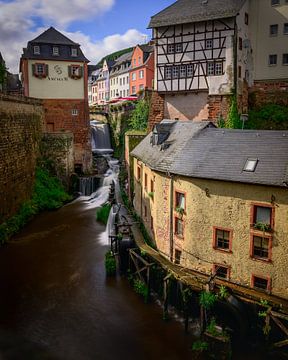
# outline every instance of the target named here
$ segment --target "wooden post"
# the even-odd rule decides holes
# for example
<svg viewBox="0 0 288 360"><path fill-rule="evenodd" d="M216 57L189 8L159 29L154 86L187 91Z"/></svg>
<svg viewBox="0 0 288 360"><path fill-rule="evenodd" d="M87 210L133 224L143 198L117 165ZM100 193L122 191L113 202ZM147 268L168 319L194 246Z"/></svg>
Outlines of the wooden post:
<svg viewBox="0 0 288 360"><path fill-rule="evenodd" d="M163 295L164 299L163 306L163 319L166 320L168 319L168 295L169 279L171 275L169 274L164 278L163 282L164 280L163 286L164 284Z"/></svg>

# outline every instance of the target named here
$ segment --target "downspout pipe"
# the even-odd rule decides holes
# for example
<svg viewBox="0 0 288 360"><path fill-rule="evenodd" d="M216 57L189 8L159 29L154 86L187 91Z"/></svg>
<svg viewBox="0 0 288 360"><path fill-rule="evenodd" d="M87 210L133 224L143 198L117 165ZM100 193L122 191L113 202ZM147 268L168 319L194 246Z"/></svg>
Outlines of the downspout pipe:
<svg viewBox="0 0 288 360"><path fill-rule="evenodd" d="M173 217L174 201L174 183L173 176L168 172L167 174L170 179L170 245L170 261L173 262L173 256L174 242L173 225L174 221Z"/></svg>

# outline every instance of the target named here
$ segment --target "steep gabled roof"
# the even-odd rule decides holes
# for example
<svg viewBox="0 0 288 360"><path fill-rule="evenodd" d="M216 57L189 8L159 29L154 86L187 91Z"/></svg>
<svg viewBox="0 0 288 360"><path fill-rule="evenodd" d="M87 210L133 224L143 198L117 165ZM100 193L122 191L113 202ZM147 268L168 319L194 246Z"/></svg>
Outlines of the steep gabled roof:
<svg viewBox="0 0 288 360"><path fill-rule="evenodd" d="M156 128L160 136L165 132L169 132L168 138L165 136L165 141L158 145L151 145L152 136L152 132L133 150L131 154L145 163L152 169L165 172L170 170L176 154L180 153L188 140L197 134L197 132L208 126L214 126L211 122L207 121L196 122L188 121L163 120L161 124L157 124ZM161 149L165 148L165 150Z"/></svg>
<svg viewBox="0 0 288 360"><path fill-rule="evenodd" d="M231 17L236 16L246 0L179 0L168 7L151 17L151 19L148 27L151 28L172 25L203 21Z"/></svg>
<svg viewBox="0 0 288 360"><path fill-rule="evenodd" d="M171 134L164 142L168 147L150 144L151 133L133 150L132 155L145 163L153 170L190 177L245 183L284 187L288 187L288 131L250 130L220 129L208 126L207 122L202 123L178 121L171 130ZM244 171L247 160L255 161L256 166L254 171Z"/></svg>
<svg viewBox="0 0 288 360"><path fill-rule="evenodd" d="M52 27L51 27L35 38L27 43L27 48L23 48L23 53L20 59L27 59L56 60L68 60L73 61L90 62L84 55L80 47L80 45L74 42L59 32L59 31ZM36 45L40 47L40 54L35 54L32 48ZM55 56L53 54L53 46L57 46L59 49L59 55ZM77 48L77 56L71 56L71 48Z"/></svg>
<svg viewBox="0 0 288 360"><path fill-rule="evenodd" d="M65 45L75 46L79 45L68 38L61 33L53 27L51 27L45 31L37 37L34 39L30 41L30 43L45 44Z"/></svg>

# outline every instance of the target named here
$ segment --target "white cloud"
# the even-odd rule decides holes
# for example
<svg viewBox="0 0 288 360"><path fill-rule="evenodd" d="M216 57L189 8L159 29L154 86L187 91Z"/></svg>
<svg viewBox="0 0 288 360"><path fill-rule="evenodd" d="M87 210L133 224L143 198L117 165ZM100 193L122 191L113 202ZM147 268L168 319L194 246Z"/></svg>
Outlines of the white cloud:
<svg viewBox="0 0 288 360"><path fill-rule="evenodd" d="M35 15L39 16L45 20L50 23L52 22L56 25L63 27L74 21L85 20L89 19L95 16L99 16L111 9L115 2L115 0L41 0L37 2L37 7L35 10Z"/></svg>
<svg viewBox="0 0 288 360"><path fill-rule="evenodd" d="M80 44L82 50L87 58L94 64L98 62L102 57L108 54L129 47L137 45L135 44L143 43L143 41L146 36L142 33L135 29L129 29L123 34L114 34L106 37L100 41L92 42L90 37L80 32L72 33L66 32L64 31L63 33L72 40Z"/></svg>
<svg viewBox="0 0 288 360"><path fill-rule="evenodd" d="M49 26L54 25L59 31L64 32L68 25L74 21L85 20L97 17L110 10L114 4L116 0L15 0L7 3L0 0L0 50L6 62L6 64L11 72L18 72L19 60L22 53L22 48L26 46L28 41L36 37ZM130 29L126 33L112 35L96 42L92 42L91 38L81 32L71 33L66 33L67 36L79 43L87 58L94 63L103 56L109 53L135 44L142 41L143 34L134 29ZM35 29L35 17L40 17L46 28L39 28Z"/></svg>

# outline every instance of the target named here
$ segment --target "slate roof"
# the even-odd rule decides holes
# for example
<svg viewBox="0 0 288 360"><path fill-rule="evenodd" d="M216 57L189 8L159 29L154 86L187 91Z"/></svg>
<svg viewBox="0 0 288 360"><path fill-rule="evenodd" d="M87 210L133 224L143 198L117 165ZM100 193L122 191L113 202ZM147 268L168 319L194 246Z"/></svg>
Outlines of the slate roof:
<svg viewBox="0 0 288 360"><path fill-rule="evenodd" d="M70 45L74 46L79 45L68 38L53 27L51 27L45 31L37 37L34 39L29 42L40 44L41 44Z"/></svg>
<svg viewBox="0 0 288 360"><path fill-rule="evenodd" d="M150 145L151 132L133 151L132 154L153 169L161 172L166 171L170 173L190 177L256 184L277 186L284 187L288 187L288 131L248 130L221 129L204 126L196 131L192 122L187 122L191 127L188 134L188 128L176 126L172 129L171 134L167 141L172 137L178 137L173 148L161 151L159 146L154 146ZM254 158L259 160L254 172L243 171L247 158ZM166 154L167 154L166 166L164 166ZM177 149L177 143L182 147Z"/></svg>
<svg viewBox="0 0 288 360"><path fill-rule="evenodd" d="M80 47L80 45L74 42L59 32L59 31L52 27L51 27L35 38L27 43L27 48L23 48L23 53L21 58L26 59L51 60L68 60L73 61L90 62L84 55ZM54 45L59 47L59 55L55 56L52 51ZM34 54L33 47L36 45L40 46L40 54ZM77 48L78 56L71 56L71 48Z"/></svg>
<svg viewBox="0 0 288 360"><path fill-rule="evenodd" d="M181 153L182 149L185 145L189 138L191 138L199 131L208 126L214 126L211 122L207 121L196 122L188 121L181 121L167 120L168 119L161 121L161 128L160 132L164 130L163 125L167 124L167 129L170 133L170 135L162 145L151 145L151 140L152 132L133 150L131 154L145 163L152 169L165 172L170 170L176 154ZM163 145L169 146L163 151L160 150Z"/></svg>
<svg viewBox="0 0 288 360"><path fill-rule="evenodd" d="M131 52L123 54L118 58L113 66L112 66L110 74L110 77L112 77L120 75L120 74L129 72L131 62L133 51L131 51ZM127 63L130 65L128 67L122 68L121 69L121 64L124 64Z"/></svg>
<svg viewBox="0 0 288 360"><path fill-rule="evenodd" d="M236 16L246 0L205 0L207 1L199 0L179 0L168 7L151 17L151 19L148 28L161 27L161 26L174 25L195 22L231 17Z"/></svg>

